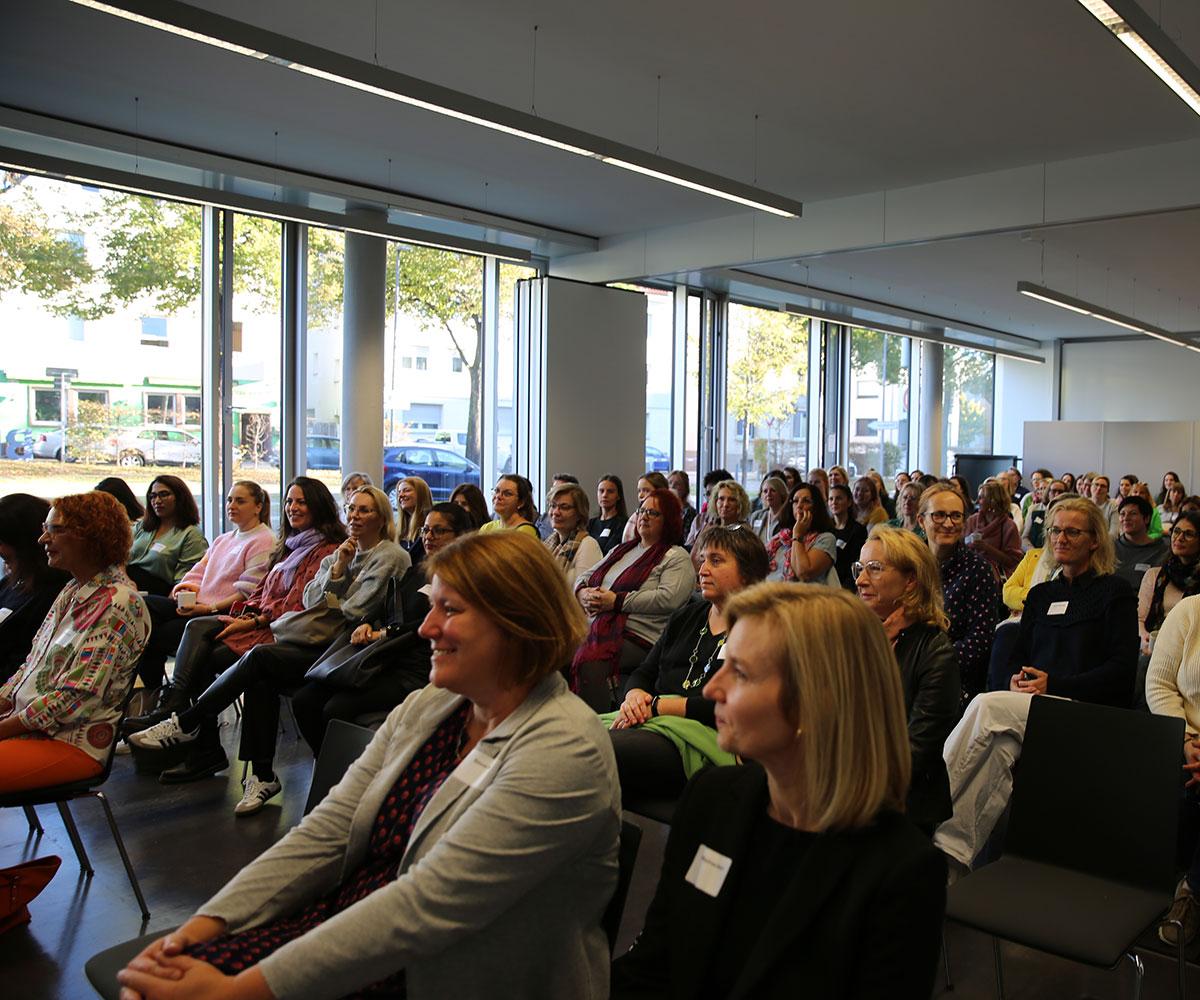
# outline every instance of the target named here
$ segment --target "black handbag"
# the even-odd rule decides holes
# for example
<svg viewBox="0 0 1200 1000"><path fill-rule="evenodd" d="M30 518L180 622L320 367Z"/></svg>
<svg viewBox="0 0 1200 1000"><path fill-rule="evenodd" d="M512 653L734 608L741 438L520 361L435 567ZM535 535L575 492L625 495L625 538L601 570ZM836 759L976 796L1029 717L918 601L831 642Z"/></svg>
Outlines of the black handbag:
<svg viewBox="0 0 1200 1000"><path fill-rule="evenodd" d="M349 637L341 637L305 674L305 681L319 681L336 687L358 689L366 688L374 678L388 666L391 656L402 646L417 636L413 629L375 641L365 646L356 646L350 643Z"/></svg>

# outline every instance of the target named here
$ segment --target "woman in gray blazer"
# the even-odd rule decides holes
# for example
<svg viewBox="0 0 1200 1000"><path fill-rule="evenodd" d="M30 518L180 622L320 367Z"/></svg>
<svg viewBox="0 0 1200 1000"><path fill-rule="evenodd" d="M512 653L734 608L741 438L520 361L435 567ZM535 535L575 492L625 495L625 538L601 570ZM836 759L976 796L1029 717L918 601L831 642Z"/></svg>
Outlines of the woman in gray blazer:
<svg viewBox="0 0 1200 1000"><path fill-rule="evenodd" d="M180 928L146 948L118 977L123 986L148 1000L189 980L197 997L328 998L350 996L378 982L383 995L407 994L413 1000L487 994L528 998L602 998L608 996L608 946L600 921L616 883L620 808L615 766L609 738L592 712L568 691L558 670L584 635L584 619L552 557L537 540L517 531L462 538L427 560L433 606L419 632L432 643L431 683L397 708L345 777L302 823L235 877Z"/></svg>

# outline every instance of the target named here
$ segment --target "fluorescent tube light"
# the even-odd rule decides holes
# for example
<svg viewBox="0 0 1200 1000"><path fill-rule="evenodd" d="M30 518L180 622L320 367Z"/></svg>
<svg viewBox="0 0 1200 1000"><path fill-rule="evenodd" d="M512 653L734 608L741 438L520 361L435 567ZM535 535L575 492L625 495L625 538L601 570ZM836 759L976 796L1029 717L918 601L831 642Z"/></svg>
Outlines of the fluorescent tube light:
<svg viewBox="0 0 1200 1000"><path fill-rule="evenodd" d="M92 0L70 0L77 5L330 82L660 180L693 191L789 219L803 215L800 202L626 145L355 59L172 0L127 0L118 4Z"/></svg>
<svg viewBox="0 0 1200 1000"><path fill-rule="evenodd" d="M1200 115L1200 72L1195 65L1161 30L1134 0L1079 0L1077 1L1123 44L1185 103L1195 113Z"/></svg>
<svg viewBox="0 0 1200 1000"><path fill-rule="evenodd" d="M1136 332L1200 353L1200 344L1151 324L1146 323L1125 315L1031 282L1019 281L1017 285L1018 292L1029 297Z"/></svg>

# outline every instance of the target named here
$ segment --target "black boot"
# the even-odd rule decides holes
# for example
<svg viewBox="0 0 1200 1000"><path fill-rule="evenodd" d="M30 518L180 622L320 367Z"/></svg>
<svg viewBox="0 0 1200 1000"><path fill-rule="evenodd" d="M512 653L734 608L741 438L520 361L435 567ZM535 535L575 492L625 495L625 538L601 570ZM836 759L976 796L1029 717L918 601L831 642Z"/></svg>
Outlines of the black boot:
<svg viewBox="0 0 1200 1000"><path fill-rule="evenodd" d="M179 713L190 707L190 700L181 688L169 683L160 688L157 703L151 711L143 715L128 717L123 721L120 730L120 738L126 738L131 734L139 732L168 718L173 713Z"/></svg>
<svg viewBox="0 0 1200 1000"><path fill-rule="evenodd" d="M215 719L206 719L201 725L200 737L188 746L188 752L183 762L162 771L159 776L160 783L166 784L185 783L202 779L216 774L229 766L228 758L220 743L218 726Z"/></svg>

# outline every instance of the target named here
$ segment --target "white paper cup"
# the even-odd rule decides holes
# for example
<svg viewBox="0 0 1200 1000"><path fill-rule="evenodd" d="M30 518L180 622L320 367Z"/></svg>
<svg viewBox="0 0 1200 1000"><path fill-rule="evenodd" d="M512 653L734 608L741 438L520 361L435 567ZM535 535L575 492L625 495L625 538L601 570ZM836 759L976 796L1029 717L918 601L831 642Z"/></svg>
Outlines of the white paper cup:
<svg viewBox="0 0 1200 1000"><path fill-rule="evenodd" d="M190 609L194 607L197 601L197 592L189 590L182 590L177 592L176 597L177 607L181 609Z"/></svg>

